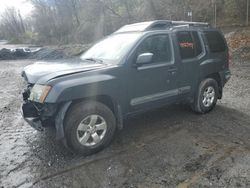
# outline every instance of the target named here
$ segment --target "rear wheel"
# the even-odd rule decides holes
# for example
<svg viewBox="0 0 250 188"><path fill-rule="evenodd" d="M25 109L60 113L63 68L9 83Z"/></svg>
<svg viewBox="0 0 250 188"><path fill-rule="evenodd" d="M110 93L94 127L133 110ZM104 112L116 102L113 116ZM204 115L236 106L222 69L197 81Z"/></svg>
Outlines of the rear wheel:
<svg viewBox="0 0 250 188"><path fill-rule="evenodd" d="M116 123L114 115L108 107L101 103L92 101L94 102L82 102L73 106L69 111L66 116L65 123L65 134L67 146L71 149L76 153L79 153L84 155L88 155L92 154L101 150L108 145L111 141L114 135L116 128Z"/></svg>
<svg viewBox="0 0 250 188"><path fill-rule="evenodd" d="M203 80L200 84L194 100L194 103L192 104L192 108L195 112L200 113L206 113L212 110L216 105L219 93L218 85L217 81L211 78L206 78L208 79Z"/></svg>

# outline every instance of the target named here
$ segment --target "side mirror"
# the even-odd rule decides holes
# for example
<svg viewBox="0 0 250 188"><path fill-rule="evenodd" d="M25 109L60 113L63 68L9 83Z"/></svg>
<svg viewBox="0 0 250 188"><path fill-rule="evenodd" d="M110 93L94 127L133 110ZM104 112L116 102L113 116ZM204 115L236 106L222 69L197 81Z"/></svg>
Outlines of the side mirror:
<svg viewBox="0 0 250 188"><path fill-rule="evenodd" d="M151 63L153 57L153 53L142 53L144 54L140 54L137 58L136 65L139 66L146 64Z"/></svg>

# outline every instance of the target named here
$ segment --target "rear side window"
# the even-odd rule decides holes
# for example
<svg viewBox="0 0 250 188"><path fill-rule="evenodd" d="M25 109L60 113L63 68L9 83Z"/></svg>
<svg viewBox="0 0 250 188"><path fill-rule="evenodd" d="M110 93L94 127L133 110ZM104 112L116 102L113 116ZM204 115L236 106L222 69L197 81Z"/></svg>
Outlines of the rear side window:
<svg viewBox="0 0 250 188"><path fill-rule="evenodd" d="M202 53L202 49L200 40L197 32L193 31L193 32L186 31L182 31L177 33L177 38L180 51L181 58L184 59L188 59L196 57Z"/></svg>
<svg viewBox="0 0 250 188"><path fill-rule="evenodd" d="M226 49L227 48L226 45L225 41L220 33L216 31L208 31L204 32L205 34L205 36L207 40L209 48L212 53L224 52Z"/></svg>

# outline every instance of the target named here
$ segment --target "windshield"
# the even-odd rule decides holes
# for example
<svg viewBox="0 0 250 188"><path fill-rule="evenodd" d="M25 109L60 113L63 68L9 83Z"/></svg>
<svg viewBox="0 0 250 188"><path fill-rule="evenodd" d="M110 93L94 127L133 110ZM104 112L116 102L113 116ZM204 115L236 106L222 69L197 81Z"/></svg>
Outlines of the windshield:
<svg viewBox="0 0 250 188"><path fill-rule="evenodd" d="M142 34L140 33L125 33L121 34L118 34L112 35L108 37L96 44L81 56L81 59L90 59L105 60L117 63L123 58L139 38Z"/></svg>

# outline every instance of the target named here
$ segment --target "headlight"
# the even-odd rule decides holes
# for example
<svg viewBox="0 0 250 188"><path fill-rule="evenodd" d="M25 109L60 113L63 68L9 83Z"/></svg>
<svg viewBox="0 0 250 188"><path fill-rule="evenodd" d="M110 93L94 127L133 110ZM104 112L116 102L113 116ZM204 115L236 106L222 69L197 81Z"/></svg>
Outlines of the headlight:
<svg viewBox="0 0 250 188"><path fill-rule="evenodd" d="M43 85L38 85L36 84L31 90L31 91L30 95L29 100L37 102L42 103L44 102L51 88L51 86Z"/></svg>

